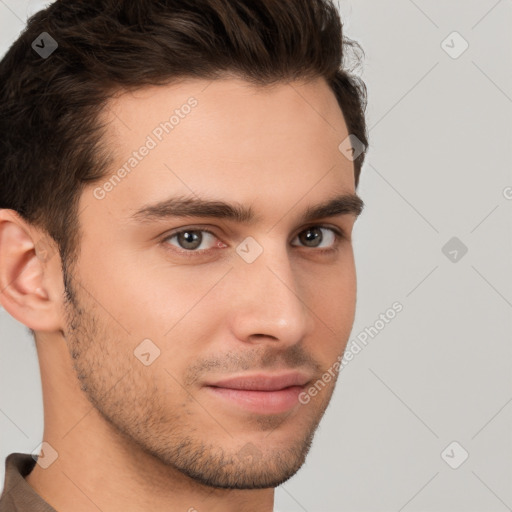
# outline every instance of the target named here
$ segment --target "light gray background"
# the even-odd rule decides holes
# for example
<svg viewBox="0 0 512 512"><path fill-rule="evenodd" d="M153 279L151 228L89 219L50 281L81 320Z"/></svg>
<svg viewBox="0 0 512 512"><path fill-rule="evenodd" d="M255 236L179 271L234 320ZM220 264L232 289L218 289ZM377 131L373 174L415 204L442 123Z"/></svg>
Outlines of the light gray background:
<svg viewBox="0 0 512 512"><path fill-rule="evenodd" d="M361 42L367 56L360 72L369 89L368 119L371 147L363 169L359 193L368 206L356 225L354 242L358 276L357 314L351 341L398 300L404 308L341 372L338 386L317 434L306 463L297 475L276 490L276 512L377 511L512 511L512 202L503 191L512 186L512 0L397 0L382 2L371 0L342 0L339 4L347 35ZM4 312L0 313L0 463L11 451L30 452L41 442L43 424L40 379L36 353L26 329ZM28 14L40 9L45 2L0 0L0 50L2 54L17 36ZM468 248L468 253L454 263L441 250L454 235ZM458 463L463 449L470 455L456 470L444 462ZM456 59L451 57L463 47L456 30L470 47ZM442 458L441 453L455 440L459 444ZM0 465L1 486L5 468Z"/></svg>

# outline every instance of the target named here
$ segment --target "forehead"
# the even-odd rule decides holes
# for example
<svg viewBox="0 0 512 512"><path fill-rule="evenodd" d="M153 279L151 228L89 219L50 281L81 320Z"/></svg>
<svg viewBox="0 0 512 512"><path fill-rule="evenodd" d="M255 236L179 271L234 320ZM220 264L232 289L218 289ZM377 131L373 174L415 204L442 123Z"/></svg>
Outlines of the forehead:
<svg viewBox="0 0 512 512"><path fill-rule="evenodd" d="M297 202L303 194L325 198L326 192L354 192L353 164L337 148L348 135L344 118L333 93L322 78L306 83L301 82L281 83L272 86L258 87L239 79L228 78L214 81L188 80L164 86L155 86L121 94L109 102L104 112L108 124L107 131L108 147L113 153L115 162L100 186L108 180L112 182L102 203L127 218L135 209L149 200L158 200L170 195L185 194L254 202L255 197Z"/></svg>

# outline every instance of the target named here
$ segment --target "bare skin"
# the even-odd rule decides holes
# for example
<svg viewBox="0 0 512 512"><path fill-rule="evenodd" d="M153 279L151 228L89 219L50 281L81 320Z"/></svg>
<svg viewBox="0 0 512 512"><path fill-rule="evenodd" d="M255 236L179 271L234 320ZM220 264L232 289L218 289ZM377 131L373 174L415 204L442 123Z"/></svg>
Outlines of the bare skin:
<svg viewBox="0 0 512 512"><path fill-rule="evenodd" d="M296 473L304 462L316 429L334 392L334 378L305 405L298 402L283 413L254 412L212 392L205 385L230 376L301 370L314 384L344 351L355 318L356 278L351 236L356 214L345 214L301 222L304 211L337 195L355 193L353 164L337 148L349 133L334 95L323 80L278 85L264 90L234 78L210 82L195 80L118 95L105 112L110 143L117 161L103 182L86 186L80 198L81 249L77 263L68 269L68 296L65 292L62 264L54 245L46 245L50 258L42 250L45 233L9 210L0 210L0 301L12 316L36 332L44 402L44 439L59 455L45 470L37 463L26 481L59 512L120 511L233 511L272 512L275 488ZM229 202L252 208L257 218L252 224L211 217L170 217L138 222L131 217L137 209L174 196ZM198 102L160 142L130 171L100 199L97 190L143 145L155 128L192 96ZM250 264L235 250L250 236L264 251ZM190 240L171 235L179 228L188 228L200 238L192 250ZM146 366L133 352L147 339L143 359L152 360L157 346L160 355ZM306 231L314 226L319 239L307 245ZM332 229L343 231L345 238L336 239Z"/></svg>

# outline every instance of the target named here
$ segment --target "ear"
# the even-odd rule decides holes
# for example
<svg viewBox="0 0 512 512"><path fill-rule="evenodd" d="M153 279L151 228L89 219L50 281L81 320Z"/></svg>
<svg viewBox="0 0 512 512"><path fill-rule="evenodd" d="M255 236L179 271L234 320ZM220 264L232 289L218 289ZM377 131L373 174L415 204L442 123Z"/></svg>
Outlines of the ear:
<svg viewBox="0 0 512 512"><path fill-rule="evenodd" d="M34 331L55 331L62 330L61 305L64 294L60 258L55 242L43 231L26 222L16 211L8 209L0 209L0 303L11 316Z"/></svg>

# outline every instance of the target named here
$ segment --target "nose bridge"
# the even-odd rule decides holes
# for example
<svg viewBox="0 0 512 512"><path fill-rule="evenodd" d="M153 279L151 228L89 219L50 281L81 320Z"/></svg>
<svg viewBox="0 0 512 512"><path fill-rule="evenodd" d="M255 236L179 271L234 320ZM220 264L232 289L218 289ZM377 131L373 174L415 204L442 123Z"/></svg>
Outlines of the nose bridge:
<svg viewBox="0 0 512 512"><path fill-rule="evenodd" d="M274 241L273 243L267 242L259 255L250 263L245 258L243 252L239 252L240 258L236 263L236 278L238 285L234 296L233 321L232 327L236 336L242 340L261 338L262 336L271 338L285 344L298 343L312 328L312 320L310 311L303 301L297 280L286 247ZM255 250L251 246L248 250Z"/></svg>

